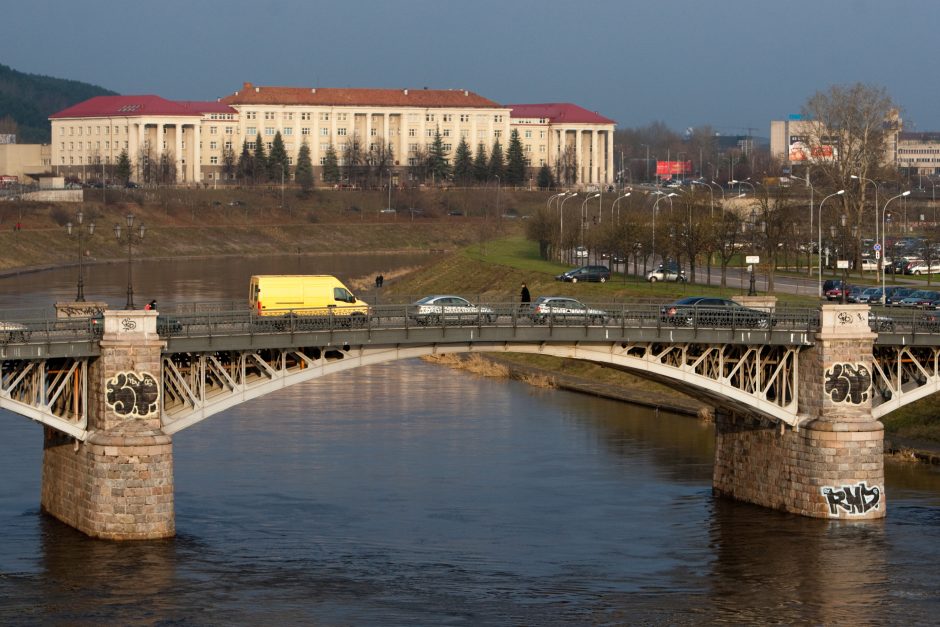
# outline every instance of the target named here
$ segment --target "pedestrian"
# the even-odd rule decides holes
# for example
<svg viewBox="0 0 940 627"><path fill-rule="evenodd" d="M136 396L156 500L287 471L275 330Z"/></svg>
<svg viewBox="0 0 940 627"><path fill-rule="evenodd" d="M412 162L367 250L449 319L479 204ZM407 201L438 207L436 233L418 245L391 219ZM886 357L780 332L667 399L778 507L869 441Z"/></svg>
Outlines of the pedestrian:
<svg viewBox="0 0 940 627"><path fill-rule="evenodd" d="M520 299L520 312L525 313L528 308L529 304L531 300L530 293L526 284L523 282L521 286Z"/></svg>
<svg viewBox="0 0 940 627"><path fill-rule="evenodd" d="M156 310L157 304L156 300L152 300L143 308L147 311Z"/></svg>

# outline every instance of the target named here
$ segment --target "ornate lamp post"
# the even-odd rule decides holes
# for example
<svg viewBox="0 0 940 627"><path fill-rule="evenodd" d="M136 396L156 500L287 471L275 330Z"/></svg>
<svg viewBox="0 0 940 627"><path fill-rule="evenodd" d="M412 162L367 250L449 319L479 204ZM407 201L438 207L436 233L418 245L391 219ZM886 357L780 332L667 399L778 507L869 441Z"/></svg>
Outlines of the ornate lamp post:
<svg viewBox="0 0 940 627"><path fill-rule="evenodd" d="M83 237L86 230L82 228L84 215L80 209L76 217L76 224L73 228L72 222L68 222L66 226L69 237L76 237L78 241L79 259L79 272L77 286L77 293L76 302L84 302L83 281L83 262L84 254ZM93 235L95 228L95 222L90 222L87 226L87 231L89 238Z"/></svg>
<svg viewBox="0 0 940 627"><path fill-rule="evenodd" d="M142 243L145 235L146 228L143 222L139 224L137 234L133 229L135 218L134 214L127 214L125 218L126 219L127 229L122 238L122 228L120 223L114 224L114 234L119 244L127 243L128 251L128 276L127 299L125 309L130 310L136 309L133 302L132 269L132 245Z"/></svg>

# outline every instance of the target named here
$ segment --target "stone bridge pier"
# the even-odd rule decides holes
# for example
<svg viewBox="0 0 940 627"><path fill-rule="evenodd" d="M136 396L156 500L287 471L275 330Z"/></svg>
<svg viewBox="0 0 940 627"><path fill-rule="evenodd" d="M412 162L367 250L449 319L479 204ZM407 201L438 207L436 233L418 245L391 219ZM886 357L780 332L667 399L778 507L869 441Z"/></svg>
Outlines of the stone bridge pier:
<svg viewBox="0 0 940 627"><path fill-rule="evenodd" d="M156 311L104 311L104 333L101 340L101 357L89 365L87 392L88 437L83 443L47 427L45 431L41 496L42 510L92 537L116 540L141 540L171 537L175 532L172 439L161 430L160 414L162 382L161 350L164 345L156 331Z"/></svg>
<svg viewBox="0 0 940 627"><path fill-rule="evenodd" d="M875 337L868 324L869 309L867 305L823 305L821 313L821 327L814 346L800 353L797 394L801 421L797 428L743 413L716 411L716 455L713 480L713 493L763 506L810 517L841 519L872 519L884 517L886 513L883 453L883 425L872 418L872 349Z"/></svg>

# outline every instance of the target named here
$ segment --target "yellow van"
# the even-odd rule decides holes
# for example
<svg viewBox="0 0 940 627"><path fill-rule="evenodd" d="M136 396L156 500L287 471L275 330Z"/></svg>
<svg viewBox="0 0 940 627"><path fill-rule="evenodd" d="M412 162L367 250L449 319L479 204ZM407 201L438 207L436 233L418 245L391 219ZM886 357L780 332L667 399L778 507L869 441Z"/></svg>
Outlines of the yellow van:
<svg viewBox="0 0 940 627"><path fill-rule="evenodd" d="M350 317L357 322L363 322L369 313L369 304L357 299L337 277L327 275L253 275L250 280L249 306L260 316L337 316Z"/></svg>

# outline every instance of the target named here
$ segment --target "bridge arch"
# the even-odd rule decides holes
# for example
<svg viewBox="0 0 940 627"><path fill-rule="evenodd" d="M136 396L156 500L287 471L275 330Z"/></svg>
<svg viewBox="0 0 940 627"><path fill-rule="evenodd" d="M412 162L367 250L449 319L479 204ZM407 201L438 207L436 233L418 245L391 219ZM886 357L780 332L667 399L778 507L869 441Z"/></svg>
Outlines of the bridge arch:
<svg viewBox="0 0 940 627"><path fill-rule="evenodd" d="M583 360L616 367L641 377L659 382L696 396L706 397L715 404L747 413L755 413L792 426L798 426L798 347L756 345L601 342L550 343L546 342L475 342L431 343L420 345L355 346L220 353L186 354L184 361L174 354L164 355L164 406L162 419L164 432L173 434L234 406L296 384L359 367L432 355L470 353L528 353Z"/></svg>

